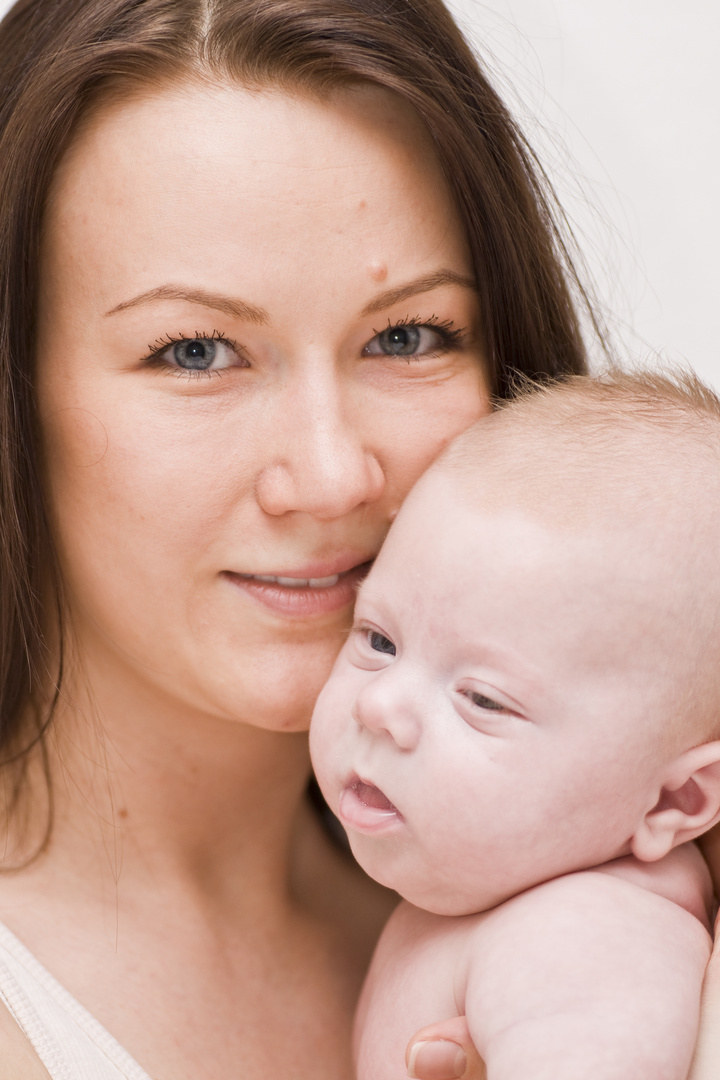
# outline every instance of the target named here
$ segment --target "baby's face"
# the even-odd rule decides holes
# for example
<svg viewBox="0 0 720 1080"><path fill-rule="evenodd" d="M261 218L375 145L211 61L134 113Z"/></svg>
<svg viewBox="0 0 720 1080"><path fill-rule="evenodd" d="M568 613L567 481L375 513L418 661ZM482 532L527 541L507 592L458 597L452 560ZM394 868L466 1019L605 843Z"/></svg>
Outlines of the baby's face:
<svg viewBox="0 0 720 1080"><path fill-rule="evenodd" d="M540 881L627 854L633 832L658 799L660 771L673 752L665 734L672 716L677 655L663 623L675 623L663 606L662 557L628 541L628 535L553 527L511 508L484 511L469 507L455 478L431 472L411 494L358 597L353 630L318 701L311 731L311 750L321 789L347 830L355 857L371 875L427 910L456 915L483 910Z"/></svg>

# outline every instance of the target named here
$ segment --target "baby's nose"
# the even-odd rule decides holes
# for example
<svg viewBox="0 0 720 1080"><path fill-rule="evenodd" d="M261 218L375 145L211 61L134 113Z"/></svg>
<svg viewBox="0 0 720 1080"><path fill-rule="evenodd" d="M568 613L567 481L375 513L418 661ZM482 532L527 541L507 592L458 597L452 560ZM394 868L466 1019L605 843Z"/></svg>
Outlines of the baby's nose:
<svg viewBox="0 0 720 1080"><path fill-rule="evenodd" d="M421 722L416 702L412 693L404 687L395 666L378 673L375 678L363 688L356 699L352 715L360 727L380 736L386 735L402 750L412 750L418 745L421 732Z"/></svg>

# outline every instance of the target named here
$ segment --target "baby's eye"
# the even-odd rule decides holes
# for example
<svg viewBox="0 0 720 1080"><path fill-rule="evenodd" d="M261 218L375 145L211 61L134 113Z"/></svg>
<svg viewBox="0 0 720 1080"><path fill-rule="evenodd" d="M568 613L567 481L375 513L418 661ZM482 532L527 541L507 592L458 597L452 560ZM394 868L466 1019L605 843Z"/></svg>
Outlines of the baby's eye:
<svg viewBox="0 0 720 1080"><path fill-rule="evenodd" d="M464 690L460 692L477 707L488 711L501 712L509 711L503 705L483 694L470 690Z"/></svg>
<svg viewBox="0 0 720 1080"><path fill-rule="evenodd" d="M391 655L396 655L396 648L393 642L381 633L377 631L368 631L368 641L372 649L379 652Z"/></svg>
<svg viewBox="0 0 720 1080"><path fill-rule="evenodd" d="M199 373L217 371L234 366L245 366L234 347L226 340L219 336L208 337L198 336L191 339L183 338L170 342L163 348L155 348L150 358L153 364L165 366L190 373Z"/></svg>
<svg viewBox="0 0 720 1080"><path fill-rule="evenodd" d="M414 356L447 350L454 340L452 331L447 328L416 324L400 324L392 326L375 335L362 351L362 355Z"/></svg>

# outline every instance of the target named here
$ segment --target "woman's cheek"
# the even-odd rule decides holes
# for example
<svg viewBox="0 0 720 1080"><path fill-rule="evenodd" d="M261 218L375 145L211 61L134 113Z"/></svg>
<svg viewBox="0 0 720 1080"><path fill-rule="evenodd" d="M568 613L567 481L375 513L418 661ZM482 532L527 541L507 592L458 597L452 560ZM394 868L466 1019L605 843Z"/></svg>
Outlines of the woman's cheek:
<svg viewBox="0 0 720 1080"><path fill-rule="evenodd" d="M105 425L96 413L89 409L76 406L69 406L51 413L43 419L43 427L46 437L47 457L51 461L54 470L61 469L71 472L75 469L88 469L100 463L108 449L108 433Z"/></svg>

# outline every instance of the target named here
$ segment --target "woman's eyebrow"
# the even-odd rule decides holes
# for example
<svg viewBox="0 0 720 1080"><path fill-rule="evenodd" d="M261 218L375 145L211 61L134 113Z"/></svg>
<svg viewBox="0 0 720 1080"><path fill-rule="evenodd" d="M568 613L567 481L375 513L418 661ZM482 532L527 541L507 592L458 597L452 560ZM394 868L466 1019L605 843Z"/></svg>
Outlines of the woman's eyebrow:
<svg viewBox="0 0 720 1080"><path fill-rule="evenodd" d="M147 291L117 305L106 313L107 317L139 305L165 300L181 300L217 310L237 319L257 324L266 324L269 320L268 313L262 308L238 299L235 299L199 288L188 287L180 285L166 284Z"/></svg>
<svg viewBox="0 0 720 1080"><path fill-rule="evenodd" d="M269 314L262 308L241 300L202 289L180 285L166 284L149 290L122 302L105 313L107 317L140 305L165 300L181 300L220 311L234 318L260 325L269 322ZM364 317L375 313L412 296L432 290L442 285L451 284L475 290L477 286L473 280L450 270L442 270L384 291L368 303L361 313Z"/></svg>
<svg viewBox="0 0 720 1080"><path fill-rule="evenodd" d="M403 300L415 295L432 290L442 285L449 284L459 285L475 291L477 287L475 281L454 271L444 269L387 290L377 296L362 310L361 315L365 316L379 312Z"/></svg>

